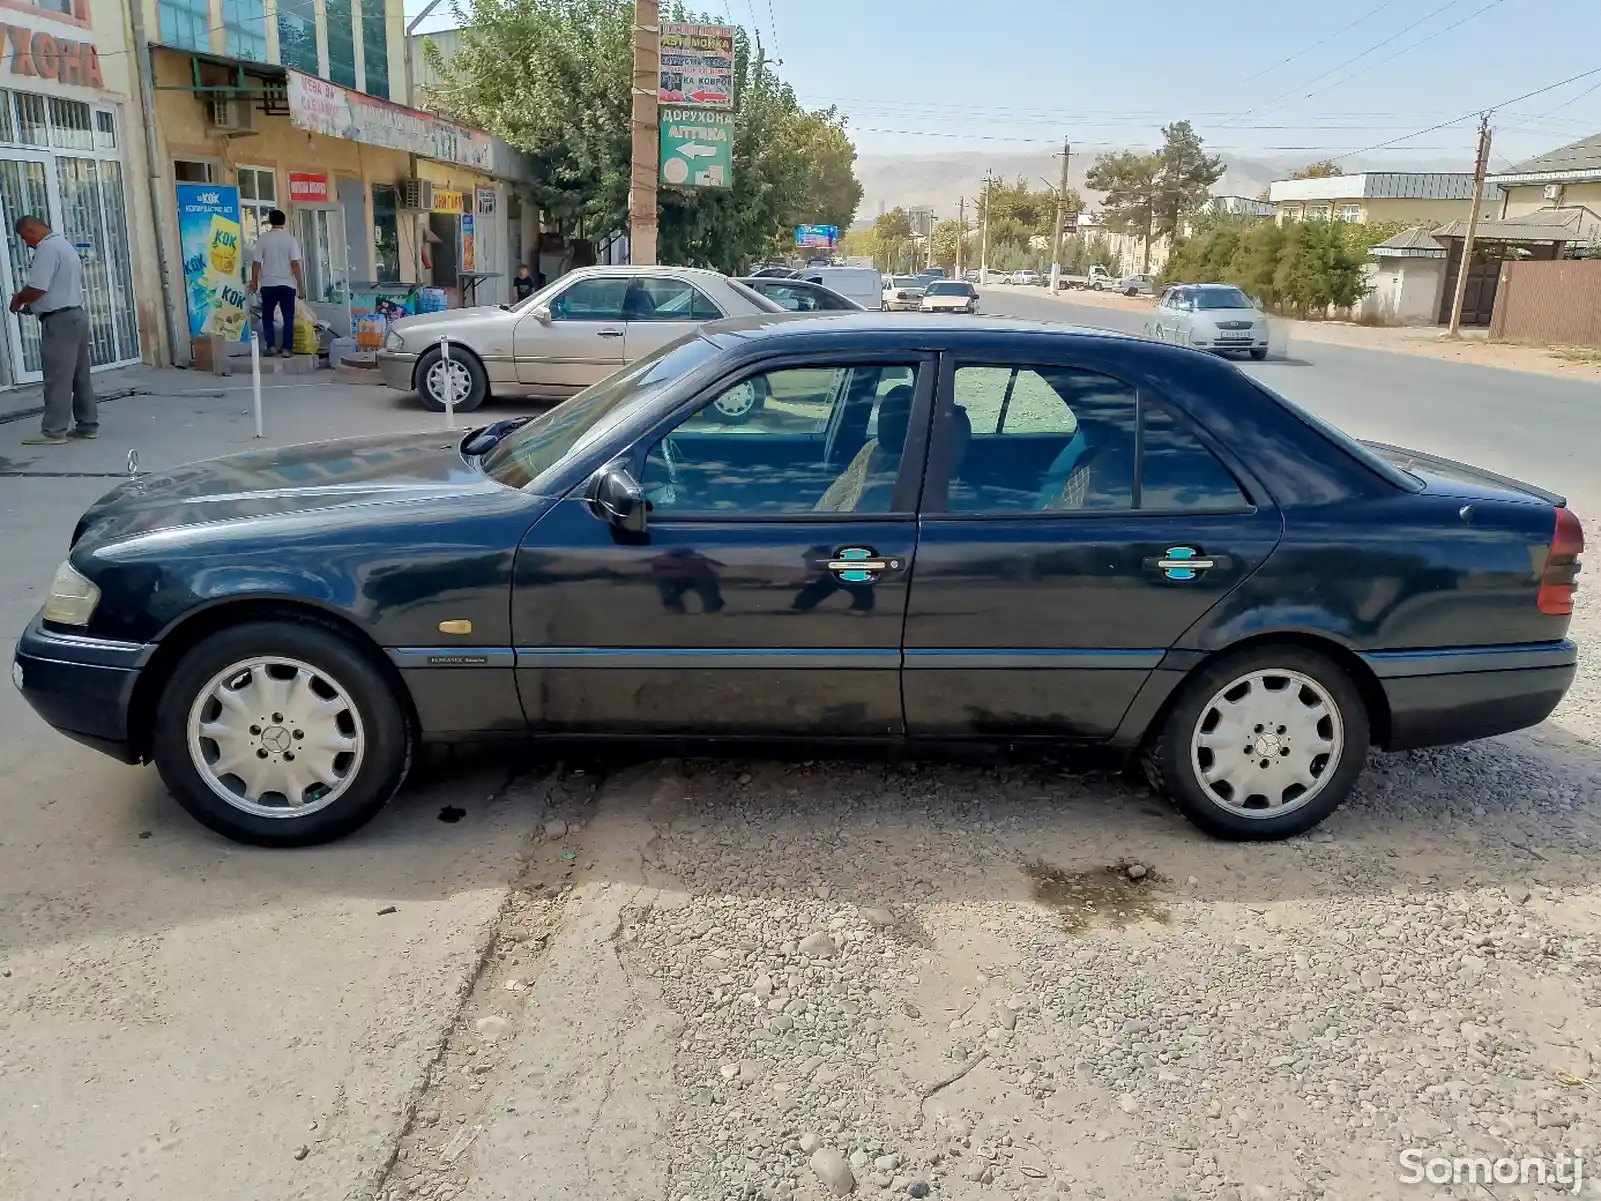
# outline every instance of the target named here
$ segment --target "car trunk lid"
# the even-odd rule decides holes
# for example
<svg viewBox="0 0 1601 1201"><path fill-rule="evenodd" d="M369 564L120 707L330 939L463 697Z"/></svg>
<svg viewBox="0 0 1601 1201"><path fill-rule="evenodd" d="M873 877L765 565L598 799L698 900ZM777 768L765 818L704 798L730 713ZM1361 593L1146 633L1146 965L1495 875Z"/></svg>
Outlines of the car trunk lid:
<svg viewBox="0 0 1601 1201"><path fill-rule="evenodd" d="M1511 500L1537 503L1561 508L1567 504L1565 497L1534 485L1451 459L1378 442L1364 441L1363 445L1387 461L1416 478L1426 493L1470 500Z"/></svg>

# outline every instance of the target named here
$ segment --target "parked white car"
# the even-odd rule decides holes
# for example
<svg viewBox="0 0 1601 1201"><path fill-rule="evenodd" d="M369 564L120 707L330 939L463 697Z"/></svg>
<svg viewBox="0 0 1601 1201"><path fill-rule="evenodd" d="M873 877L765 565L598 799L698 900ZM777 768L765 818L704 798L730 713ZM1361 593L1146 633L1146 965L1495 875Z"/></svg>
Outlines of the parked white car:
<svg viewBox="0 0 1601 1201"><path fill-rule="evenodd" d="M1147 295L1155 295L1155 277L1148 274L1125 276L1117 282L1117 290L1126 296Z"/></svg>
<svg viewBox="0 0 1601 1201"><path fill-rule="evenodd" d="M1266 359L1269 346L1269 322L1266 314L1238 287L1220 284L1172 286L1164 291L1154 319L1146 323L1146 333L1157 340L1217 352L1248 352L1253 359Z"/></svg>
<svg viewBox="0 0 1601 1201"><path fill-rule="evenodd" d="M964 280L935 280L929 286L922 299L920 307L922 312L973 313L978 312L979 298L975 285Z"/></svg>
<svg viewBox="0 0 1601 1201"><path fill-rule="evenodd" d="M1040 275L1033 270L1022 269L1012 273L1010 280L1011 284L1029 286L1038 286L1040 282Z"/></svg>
<svg viewBox="0 0 1601 1201"><path fill-rule="evenodd" d="M490 396L533 396L557 399L572 395L710 321L727 317L784 311L780 305L717 272L691 268L613 266L576 269L512 307L482 306L403 318L393 323L376 361L388 387L417 393L426 409L443 411L449 397L458 411L476 410ZM448 337L448 359L441 342Z"/></svg>
<svg viewBox="0 0 1601 1201"><path fill-rule="evenodd" d="M881 308L886 311L918 311L925 291L923 279L913 276L896 276L886 278L883 286Z"/></svg>

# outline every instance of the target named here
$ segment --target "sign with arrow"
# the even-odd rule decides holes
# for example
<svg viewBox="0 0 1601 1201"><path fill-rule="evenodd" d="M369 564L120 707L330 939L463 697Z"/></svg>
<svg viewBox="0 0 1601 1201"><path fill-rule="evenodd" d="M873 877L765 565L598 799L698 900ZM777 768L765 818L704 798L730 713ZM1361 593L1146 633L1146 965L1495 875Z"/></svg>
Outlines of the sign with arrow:
<svg viewBox="0 0 1601 1201"><path fill-rule="evenodd" d="M660 70L659 103L692 105L726 109L733 108L732 75L734 52L734 27L664 22L660 26Z"/></svg>
<svg viewBox="0 0 1601 1201"><path fill-rule="evenodd" d="M733 113L697 108L663 107L659 111L660 135L660 180L663 185L683 187L712 187L729 188L732 184L732 155L735 119Z"/></svg>

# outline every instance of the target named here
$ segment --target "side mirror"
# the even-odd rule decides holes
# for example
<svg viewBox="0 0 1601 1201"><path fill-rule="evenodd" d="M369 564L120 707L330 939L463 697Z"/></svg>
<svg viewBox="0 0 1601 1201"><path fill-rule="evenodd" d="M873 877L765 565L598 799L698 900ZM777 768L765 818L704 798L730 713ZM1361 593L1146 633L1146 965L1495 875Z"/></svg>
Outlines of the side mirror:
<svg viewBox="0 0 1601 1201"><path fill-rule="evenodd" d="M596 477L592 494L595 505L601 514L609 523L626 532L640 534L646 533L649 504L640 485L624 466L614 464L602 469Z"/></svg>
<svg viewBox="0 0 1601 1201"><path fill-rule="evenodd" d="M553 319L551 309L547 306L542 304L533 307L530 311L530 315L542 325L550 325Z"/></svg>

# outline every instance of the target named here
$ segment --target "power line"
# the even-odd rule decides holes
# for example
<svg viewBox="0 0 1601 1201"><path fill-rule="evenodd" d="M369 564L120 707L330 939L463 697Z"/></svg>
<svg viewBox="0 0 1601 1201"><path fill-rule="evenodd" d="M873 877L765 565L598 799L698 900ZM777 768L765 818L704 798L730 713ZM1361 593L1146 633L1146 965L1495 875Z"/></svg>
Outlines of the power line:
<svg viewBox="0 0 1601 1201"><path fill-rule="evenodd" d="M1242 86L1262 77L1322 46L1394 4L1397 0L1386 0L1345 26L1269 67L1239 82L1238 86Z"/></svg>
<svg viewBox="0 0 1601 1201"><path fill-rule="evenodd" d="M1453 23L1438 30L1392 54L1342 77L1334 82L1305 95L1300 99L1306 99L1330 90L1397 58L1454 29L1504 2L1504 0L1491 0L1487 4Z"/></svg>
<svg viewBox="0 0 1601 1201"><path fill-rule="evenodd" d="M1460 123L1479 115L1480 111L1476 109L1454 119L1437 124L1394 139L1358 150L1341 157L1349 157L1389 147L1401 142ZM1552 84L1531 91L1489 107L1489 111L1499 110L1533 97L1601 73L1601 67L1596 67Z"/></svg>
<svg viewBox="0 0 1601 1201"><path fill-rule="evenodd" d="M1597 83L1544 113L1536 115L1533 119L1538 120L1543 119L1549 115L1573 104L1601 88L1601 83Z"/></svg>
<svg viewBox="0 0 1601 1201"><path fill-rule="evenodd" d="M1463 0L1446 0L1446 2L1416 21L1377 43L1309 80L1247 110L1245 116L1267 105L1276 103L1298 92L1302 88L1318 82L1394 42L1402 36L1417 28Z"/></svg>

